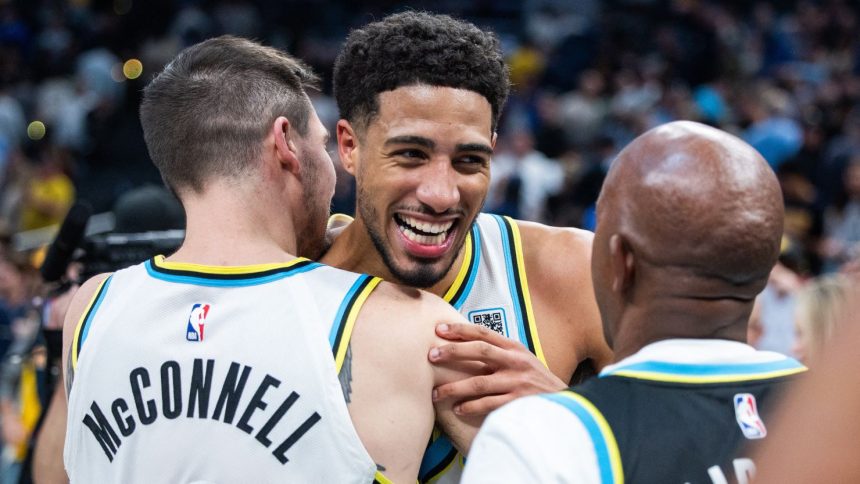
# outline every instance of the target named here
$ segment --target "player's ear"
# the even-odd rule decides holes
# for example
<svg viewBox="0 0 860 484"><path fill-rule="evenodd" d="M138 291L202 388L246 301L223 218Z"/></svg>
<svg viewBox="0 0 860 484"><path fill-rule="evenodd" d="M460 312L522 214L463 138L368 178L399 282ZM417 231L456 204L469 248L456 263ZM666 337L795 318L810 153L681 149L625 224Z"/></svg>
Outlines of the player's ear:
<svg viewBox="0 0 860 484"><path fill-rule="evenodd" d="M609 240L609 248L610 270L612 281L611 285L612 291L623 295L627 293L632 286L635 275L635 255L626 240L619 234L613 234Z"/></svg>
<svg viewBox="0 0 860 484"><path fill-rule="evenodd" d="M344 169L355 177L357 164L359 159L359 143L358 136L355 129L351 123L344 119L340 119L337 124L336 131L339 158Z"/></svg>
<svg viewBox="0 0 860 484"><path fill-rule="evenodd" d="M492 134L491 139L491 148L495 149L496 144L498 137L498 133L494 131Z"/></svg>
<svg viewBox="0 0 860 484"><path fill-rule="evenodd" d="M286 117L280 116L274 122L272 126L272 133L274 140L274 146L276 158L283 168L298 176L300 169L300 164L297 145L295 139L298 134L291 126L289 121Z"/></svg>

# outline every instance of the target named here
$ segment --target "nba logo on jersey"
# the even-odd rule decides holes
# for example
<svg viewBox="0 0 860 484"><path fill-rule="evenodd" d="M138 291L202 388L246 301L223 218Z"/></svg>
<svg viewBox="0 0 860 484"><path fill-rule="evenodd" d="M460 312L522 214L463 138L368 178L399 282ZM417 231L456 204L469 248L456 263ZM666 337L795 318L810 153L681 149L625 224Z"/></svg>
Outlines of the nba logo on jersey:
<svg viewBox="0 0 860 484"><path fill-rule="evenodd" d="M204 339L204 331L205 323L211 304L195 303L192 307L187 323L186 338L188 341L197 342L202 342Z"/></svg>
<svg viewBox="0 0 860 484"><path fill-rule="evenodd" d="M736 419L744 435L748 439L760 439L765 437L767 433L766 428L758 413L755 397L751 394L744 393L734 395L734 404Z"/></svg>
<svg viewBox="0 0 860 484"><path fill-rule="evenodd" d="M468 312L468 318L472 323L484 326L506 337L505 330L506 322L505 313L503 308L494 308L492 309L485 309Z"/></svg>

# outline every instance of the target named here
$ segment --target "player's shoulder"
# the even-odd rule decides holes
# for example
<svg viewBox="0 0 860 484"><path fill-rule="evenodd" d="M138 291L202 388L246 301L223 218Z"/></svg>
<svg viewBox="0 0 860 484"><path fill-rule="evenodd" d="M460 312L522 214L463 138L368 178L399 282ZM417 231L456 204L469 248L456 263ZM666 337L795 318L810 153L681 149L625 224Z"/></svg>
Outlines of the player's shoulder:
<svg viewBox="0 0 860 484"><path fill-rule="evenodd" d="M397 340L399 345L416 349L427 349L436 342L435 325L444 322L465 322L464 318L449 304L434 294L418 289L383 281L375 289L368 299L360 315L361 321L360 325L368 330L386 334L391 340Z"/></svg>
<svg viewBox="0 0 860 484"><path fill-rule="evenodd" d="M590 284L590 265L593 237L593 233L587 230L569 227L555 227L534 222L515 220L521 235L523 257L527 271L531 274L540 274L540 277L554 284L564 281L572 281L578 279L587 279Z"/></svg>
<svg viewBox="0 0 860 484"><path fill-rule="evenodd" d="M103 273L94 276L83 283L76 291L72 297L65 315L63 325L63 332L64 348L67 347L80 320L84 313L90 305L95 297L97 292L112 273Z"/></svg>
<svg viewBox="0 0 860 484"><path fill-rule="evenodd" d="M377 309L394 317L408 314L410 320L418 323L425 322L430 325L432 321L441 320L450 315L460 315L455 309L439 297L426 291L415 288L389 282L381 281L374 292L373 300L369 302Z"/></svg>
<svg viewBox="0 0 860 484"><path fill-rule="evenodd" d="M101 288L103 284L113 273L101 273L90 278L79 287L72 298L67 312L66 325L70 323L76 324L78 319L73 316L80 316L92 300L98 290Z"/></svg>
<svg viewBox="0 0 860 484"><path fill-rule="evenodd" d="M572 250L578 253L590 254L594 234L590 231L571 227L557 227L529 221L515 220L521 235L523 246L525 252L535 252L541 250Z"/></svg>

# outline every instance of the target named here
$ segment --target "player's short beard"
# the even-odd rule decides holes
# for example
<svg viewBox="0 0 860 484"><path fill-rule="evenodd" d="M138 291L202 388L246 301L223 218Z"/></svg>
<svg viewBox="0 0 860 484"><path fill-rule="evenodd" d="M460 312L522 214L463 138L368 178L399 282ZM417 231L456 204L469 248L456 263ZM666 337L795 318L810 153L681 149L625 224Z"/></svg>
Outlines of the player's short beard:
<svg viewBox="0 0 860 484"><path fill-rule="evenodd" d="M331 200L323 205L319 200L320 194L321 160L307 157L302 165L304 169L302 184L303 209L305 223L305 227L297 227L297 255L315 260L321 256L325 246L326 225L330 214Z"/></svg>
<svg viewBox="0 0 860 484"><path fill-rule="evenodd" d="M451 257L449 262L442 269L434 268L432 263L422 263L419 259L417 268L412 270L403 269L397 266L389 248L385 243L385 239L383 235L384 227L378 226L379 220L377 211L371 202L370 197L363 188L363 183L357 183L357 209L362 218L369 236L389 271L400 283L417 288L428 288L442 280L452 267L456 257Z"/></svg>

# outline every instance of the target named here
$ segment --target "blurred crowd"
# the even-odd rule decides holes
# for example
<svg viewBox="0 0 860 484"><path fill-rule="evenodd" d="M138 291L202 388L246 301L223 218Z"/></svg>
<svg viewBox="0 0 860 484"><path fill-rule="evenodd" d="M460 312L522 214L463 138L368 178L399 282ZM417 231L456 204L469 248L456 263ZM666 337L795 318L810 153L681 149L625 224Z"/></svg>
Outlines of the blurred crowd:
<svg viewBox="0 0 860 484"><path fill-rule="evenodd" d="M759 150L776 172L783 188L787 213L782 259L760 301L750 336L761 348L806 355L829 331L820 304L837 305L841 288L860 266L860 35L860 3L843 0L796 1L616 0L422 0L409 3L409 8L451 13L497 32L507 55L514 87L500 126L486 211L557 225L593 228L594 205L607 169L620 149L648 128L677 119L699 120L736 134ZM36 272L43 248L75 200L86 200L96 212L110 212L119 197L133 188L161 183L147 156L137 113L142 86L179 50L206 38L226 33L257 39L295 53L324 77L324 89L312 98L322 120L332 131L339 115L330 91L330 74L336 54L349 29L406 7L391 0L357 2L322 0L0 0L0 362L0 427L4 451L0 466L0 484L15 482L31 431L37 426L39 408L49 400L52 368L45 351L49 344L40 329L51 326L53 294ZM333 210L350 213L354 207L354 185L349 175L340 172Z"/></svg>

